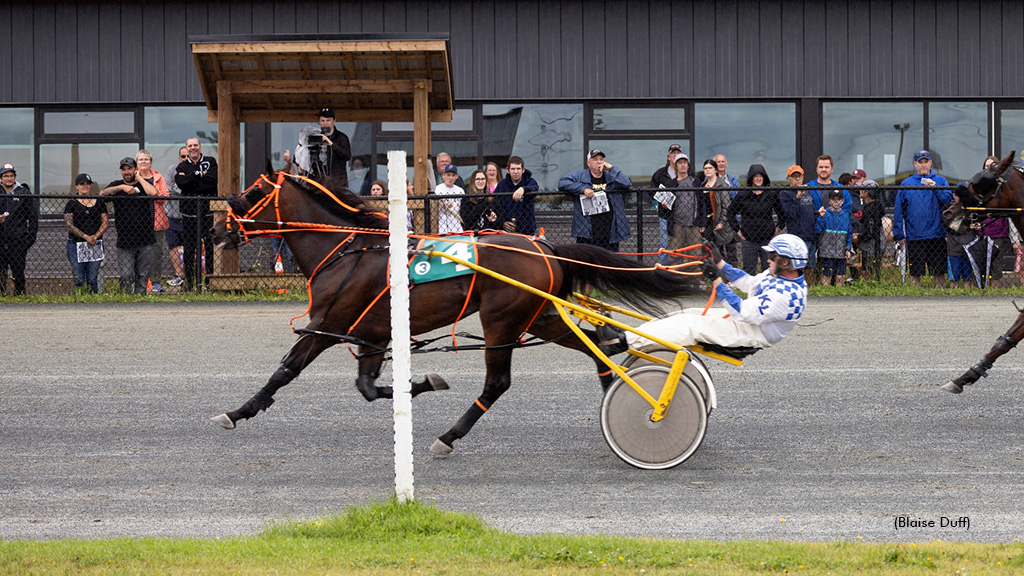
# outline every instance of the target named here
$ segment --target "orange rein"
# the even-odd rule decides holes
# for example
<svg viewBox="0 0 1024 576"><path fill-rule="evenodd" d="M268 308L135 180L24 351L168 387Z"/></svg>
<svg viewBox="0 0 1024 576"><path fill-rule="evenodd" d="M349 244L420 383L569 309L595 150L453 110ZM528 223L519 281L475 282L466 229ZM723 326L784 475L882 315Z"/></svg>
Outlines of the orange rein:
<svg viewBox="0 0 1024 576"><path fill-rule="evenodd" d="M362 210L346 203L321 184L307 177L277 172L277 182L272 182L267 175L261 175L254 184L245 190L244 195L256 187L263 188L264 184L269 185L273 190L259 200L240 219L229 206L226 217L226 227L230 231L235 224L245 243L252 237L302 231L330 232L334 233L349 232L348 236L326 255L310 275L306 282L309 301L306 312L290 319L289 324L294 332L294 320L308 315L312 307L311 283L326 262L357 233L388 235L388 230L298 222L286 222L281 220L280 209L280 190L285 178L290 177L313 186L347 210L358 213ZM697 266L703 257L685 253L703 245L693 245L674 250L661 249L653 253L622 253L632 255L656 255L667 254L692 261L667 266L658 264L650 267L630 268L620 268L580 262L567 258L545 253L536 242L537 236L526 236L537 252L510 246L488 245L489 248L505 250L543 258L549 270L549 293L553 288L553 273L550 260L564 261L603 269L629 271L642 271L663 270L680 275L695 275L699 272L688 272L681 269ZM244 223L254 221L253 217L265 209L270 202L274 203L276 229L250 231L245 228ZM349 330L353 329L390 288L386 288L377 295ZM470 239L463 240L455 236L444 236L445 240L451 242L464 242L472 245L475 253L478 244L470 234ZM462 309L456 321L461 320L470 300L476 277L475 273ZM410 234L409 238L426 239L439 238L434 234ZM527 330L537 318L546 303L542 303L531 319ZM715 290L713 289L704 313L706 313L715 297ZM503 231L488 231L495 234L510 234Z"/></svg>

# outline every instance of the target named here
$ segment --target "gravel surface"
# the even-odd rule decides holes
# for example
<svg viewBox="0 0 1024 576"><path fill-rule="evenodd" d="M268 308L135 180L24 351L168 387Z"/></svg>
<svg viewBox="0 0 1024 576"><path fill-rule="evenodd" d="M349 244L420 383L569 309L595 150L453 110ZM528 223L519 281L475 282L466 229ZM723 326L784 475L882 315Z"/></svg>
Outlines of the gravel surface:
<svg viewBox="0 0 1024 576"><path fill-rule="evenodd" d="M742 368L708 360L719 398L702 447L690 460L669 471L642 471L624 464L607 448L599 425L600 392L590 360L553 345L515 353L512 388L448 457L434 457L427 449L479 395L484 373L482 352L415 355L413 373L440 372L453 390L421 396L414 403L416 498L443 508L478 514L493 525L517 532L607 533L682 538L733 539L919 541L931 539L1004 542L1024 537L1022 418L1019 411L1024 355L1015 350L996 363L989 376L958 397L936 388L980 358L1018 315L1007 297L813 299L801 324L787 340L748 359ZM209 417L239 406L266 381L294 338L286 323L304 304L2 305L0 319L0 539L132 536L208 537L253 534L274 521L312 518L385 497L393 491L392 419L390 402L366 403L354 388L355 362L342 346L327 351L291 385L281 390L271 410L229 432L209 424ZM898 517L933 526L895 528ZM480 333L475 319L460 323L459 330Z"/></svg>

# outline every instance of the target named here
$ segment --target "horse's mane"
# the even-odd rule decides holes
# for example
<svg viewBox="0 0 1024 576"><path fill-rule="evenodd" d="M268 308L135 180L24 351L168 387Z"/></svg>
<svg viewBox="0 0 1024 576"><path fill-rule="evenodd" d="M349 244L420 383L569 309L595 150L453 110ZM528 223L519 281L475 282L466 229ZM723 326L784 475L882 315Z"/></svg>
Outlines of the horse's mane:
<svg viewBox="0 0 1024 576"><path fill-rule="evenodd" d="M365 228L388 229L388 220L379 213L369 209L362 197L354 193L337 178L333 177L326 178L311 178L331 192L337 199L358 210L353 212L341 205L333 198L314 186L308 184L304 181L296 178L287 179L300 190L306 193L323 208L331 214L358 227Z"/></svg>

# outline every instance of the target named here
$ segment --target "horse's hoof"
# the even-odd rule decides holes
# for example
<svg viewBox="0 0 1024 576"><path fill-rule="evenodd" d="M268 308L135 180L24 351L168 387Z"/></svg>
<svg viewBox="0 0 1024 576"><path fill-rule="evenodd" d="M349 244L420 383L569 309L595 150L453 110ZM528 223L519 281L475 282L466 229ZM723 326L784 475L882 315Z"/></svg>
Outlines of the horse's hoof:
<svg viewBox="0 0 1024 576"><path fill-rule="evenodd" d="M430 448L430 452L434 454L441 455L445 455L449 454L453 452L453 447L445 443L437 438Z"/></svg>
<svg viewBox="0 0 1024 576"><path fill-rule="evenodd" d="M430 385L433 391L448 390L449 386L443 378L437 374L429 373L425 375L426 383ZM449 447L449 453L451 450Z"/></svg>
<svg viewBox="0 0 1024 576"><path fill-rule="evenodd" d="M211 418L210 420L212 424L218 425L226 429L230 430L235 428L235 424L226 413Z"/></svg>
<svg viewBox="0 0 1024 576"><path fill-rule="evenodd" d="M954 394L958 394L962 393L963 389L961 386L952 381L950 381L940 387L943 390Z"/></svg>

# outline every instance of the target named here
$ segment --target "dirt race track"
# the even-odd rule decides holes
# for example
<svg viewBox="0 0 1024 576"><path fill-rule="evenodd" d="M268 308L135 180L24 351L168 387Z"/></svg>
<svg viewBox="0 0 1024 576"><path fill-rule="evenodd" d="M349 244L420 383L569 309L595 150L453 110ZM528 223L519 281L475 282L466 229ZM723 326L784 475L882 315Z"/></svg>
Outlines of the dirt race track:
<svg viewBox="0 0 1024 576"><path fill-rule="evenodd" d="M688 462L665 472L640 471L623 464L606 446L599 425L600 393L592 365L585 357L552 345L516 352L512 388L448 457L432 457L427 448L478 396L483 376L482 352L415 355L413 373L440 372L453 390L418 397L414 403L416 497L423 502L480 515L494 525L520 532L613 533L677 538L905 541L929 540L1006 541L1024 537L1023 350L1015 350L996 363L989 377L957 397L936 388L981 357L1018 314L1007 297L813 299L800 327L784 342L749 359L741 369L709 360L720 400L702 447ZM390 495L393 488L391 403L365 403L354 388L355 362L342 347L330 349L285 390L269 411L229 432L209 424L209 417L240 405L265 382L294 338L286 323L305 306L290 304L0 305L0 538L99 537L125 535L188 537L253 534L271 521L311 518ZM935 524L935 528L895 528L900 516ZM458 329L480 333L474 319Z"/></svg>

